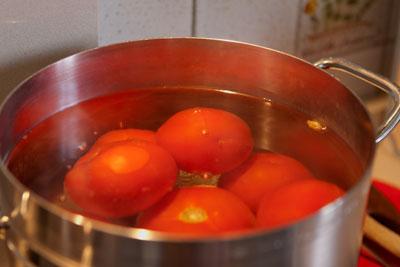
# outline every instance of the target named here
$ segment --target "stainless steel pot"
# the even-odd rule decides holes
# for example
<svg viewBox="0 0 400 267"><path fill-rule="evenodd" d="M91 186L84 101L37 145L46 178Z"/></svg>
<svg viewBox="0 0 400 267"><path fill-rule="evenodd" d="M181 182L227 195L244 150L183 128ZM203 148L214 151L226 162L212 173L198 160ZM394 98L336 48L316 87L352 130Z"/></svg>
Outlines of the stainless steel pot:
<svg viewBox="0 0 400 267"><path fill-rule="evenodd" d="M284 53L253 45L227 41L191 38L150 40L124 43L87 51L67 58L45 68L23 82L7 97L0 109L1 204L3 215L0 227L6 228L6 241L15 266L198 266L356 266L362 236L362 225L370 183L369 175L376 143L383 139L400 119L399 88L384 78L339 59L322 60L313 65ZM274 123L282 128L288 128L287 121L272 120L263 110L252 110L247 117L255 130L256 143L260 146L298 156L317 173L348 188L345 196L296 224L272 231L259 231L254 233L202 239L186 238L150 231L119 226L92 220L70 212L50 202L16 178L6 166L8 156L31 128L57 112L86 100L127 89L138 90L151 87L220 88L264 98L268 104L281 102L288 106L301 111L325 125L348 145L350 151L327 156L319 155L314 148L325 144L304 135L301 141L286 133L286 139L282 139L282 132L273 131L267 126ZM358 99L336 79L321 69L333 68L345 71L386 91L394 101L394 106L385 122L376 135L366 110ZM79 117L62 122L68 131L47 140L50 147L56 139L60 147L57 153L76 156L76 129L86 128ZM242 111L225 99L222 104L216 97L189 96L184 100L193 105L206 104ZM172 110L182 108L177 99L169 99L168 103L145 103L150 109L171 106ZM28 165L42 156L39 149L21 162ZM21 173L28 176L41 176L33 169ZM275 145L276 140L284 141ZM49 169L52 163L49 157Z"/></svg>

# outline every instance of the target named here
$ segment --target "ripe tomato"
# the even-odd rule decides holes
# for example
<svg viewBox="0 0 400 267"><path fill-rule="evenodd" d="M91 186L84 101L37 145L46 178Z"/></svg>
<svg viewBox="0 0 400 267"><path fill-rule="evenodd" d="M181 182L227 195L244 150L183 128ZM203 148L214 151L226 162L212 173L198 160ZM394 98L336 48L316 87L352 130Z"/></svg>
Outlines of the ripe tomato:
<svg viewBox="0 0 400 267"><path fill-rule="evenodd" d="M233 194L228 191L219 188L208 186L196 186L194 187L184 187L173 191L169 193L160 201L149 209L140 214L138 218L137 227L145 228L153 230L163 231L177 233L188 233L198 235L216 234L231 231L238 231L250 228L254 225L254 215L246 205L238 198Z"/></svg>
<svg viewBox="0 0 400 267"><path fill-rule="evenodd" d="M134 215L136 213L147 208L152 205L165 195L173 186L175 182L177 173L177 168L173 159L167 151L157 145L144 141L132 140L128 141L116 142L96 147L88 152L85 156L81 158L67 174L64 182L65 190L72 201L86 212L95 215L104 217L115 218Z"/></svg>
<svg viewBox="0 0 400 267"><path fill-rule="evenodd" d="M96 140L95 145L102 145L114 142L121 141L126 141L135 139L140 140L148 141L149 142L156 143L155 132L149 130L137 129L121 129L117 130L113 130L108 132L101 136Z"/></svg>
<svg viewBox="0 0 400 267"><path fill-rule="evenodd" d="M309 215L343 195L344 191L334 184L316 179L308 179L294 182L287 185L283 186L272 194L264 196L260 203L259 208L257 213L256 224L258 227L269 228L290 224Z"/></svg>
<svg viewBox="0 0 400 267"><path fill-rule="evenodd" d="M309 170L298 161L290 157L280 154L269 152L259 152L253 154L245 163L232 171L223 175L220 180L220 186L232 192L238 196L255 212L262 197L266 194L268 195L272 193L281 186L289 182L313 177Z"/></svg>
<svg viewBox="0 0 400 267"><path fill-rule="evenodd" d="M170 152L176 161L179 167L185 171L201 173L208 172L216 174L224 173L240 165L251 153L253 146L253 142L250 129L246 123L240 118L232 113L221 110L209 108L201 108L191 108L177 113L167 120L157 131L156 136L158 143Z"/></svg>
<svg viewBox="0 0 400 267"><path fill-rule="evenodd" d="M147 141L155 144L156 142L155 132L154 131L139 129L135 129L129 128L131 129L123 129L113 130L106 133L99 137L87 153L80 158L77 163L81 163L81 162L89 160L98 154L102 146L110 144L115 142L135 140Z"/></svg>

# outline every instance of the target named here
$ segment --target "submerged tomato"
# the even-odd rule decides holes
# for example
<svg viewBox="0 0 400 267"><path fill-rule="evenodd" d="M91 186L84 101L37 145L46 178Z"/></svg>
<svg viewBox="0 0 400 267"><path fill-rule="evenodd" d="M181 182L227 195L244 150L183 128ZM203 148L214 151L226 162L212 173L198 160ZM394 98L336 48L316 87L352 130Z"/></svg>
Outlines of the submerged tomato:
<svg viewBox="0 0 400 267"><path fill-rule="evenodd" d="M113 218L128 216L132 215L147 208L152 205L165 195L173 186L175 182L177 173L177 168L173 159L167 151L155 144L144 141L131 140L129 141L115 142L96 147L88 152L85 156L81 158L67 174L64 182L65 190L72 201L86 212L94 215Z"/></svg>
<svg viewBox="0 0 400 267"><path fill-rule="evenodd" d="M263 228L271 228L286 225L292 223L309 215L343 195L344 191L334 184L316 179L310 179L293 182L287 185L283 186L272 194L264 197L260 203L257 214L256 223L257 226Z"/></svg>
<svg viewBox="0 0 400 267"><path fill-rule="evenodd" d="M156 134L158 143L171 153L180 168L189 172L208 172L216 174L223 173L232 169L238 166L247 159L251 152L253 147L253 142L250 129L246 123L240 118L232 113L221 110L209 108L191 108L177 113L167 120L158 130Z"/></svg>
<svg viewBox="0 0 400 267"><path fill-rule="evenodd" d="M306 167L296 160L290 157L280 154L269 152L258 152L260 153L255 153L243 164L234 170L223 175L220 180L220 186L232 192L238 196L255 212L262 197L267 194L267 195L271 194L281 186L289 182L297 180L311 178L313 177L311 173Z"/></svg>
<svg viewBox="0 0 400 267"><path fill-rule="evenodd" d="M97 139L95 145L101 145L108 144L114 142L120 141L137 140L141 140L156 143L155 132L149 130L137 129L121 129L117 130L109 131Z"/></svg>
<svg viewBox="0 0 400 267"><path fill-rule="evenodd" d="M117 130L113 130L106 133L99 137L87 153L82 156L78 161L77 164L91 159L98 154L100 150L103 146L111 144L116 142L127 141L147 141L155 144L156 142L155 132L154 131L139 129L119 129Z"/></svg>
<svg viewBox="0 0 400 267"><path fill-rule="evenodd" d="M149 209L139 215L138 220L137 227L145 228L153 230L163 231L177 233L187 233L199 235L215 234L224 232L244 230L250 228L254 225L254 216L248 207L237 197L228 191L214 187L206 186L198 186L177 189L168 194L160 201Z"/></svg>

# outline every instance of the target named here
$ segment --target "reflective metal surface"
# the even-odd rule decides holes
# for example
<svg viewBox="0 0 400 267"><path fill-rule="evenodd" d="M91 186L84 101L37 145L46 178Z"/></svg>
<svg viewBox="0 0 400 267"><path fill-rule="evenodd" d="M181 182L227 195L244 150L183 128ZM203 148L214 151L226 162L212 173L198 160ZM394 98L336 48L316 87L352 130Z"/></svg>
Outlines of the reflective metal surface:
<svg viewBox="0 0 400 267"><path fill-rule="evenodd" d="M355 266L362 238L362 225L369 185L369 174L375 148L375 134L370 120L363 106L341 83L323 71L301 60L279 52L256 46L234 42L200 39L160 39L119 44L89 51L69 57L50 66L26 80L6 99L0 110L0 125L7 125L0 132L0 155L2 160L0 178L1 201L4 213L9 216L10 228L7 232L7 243L10 250L24 260L15 259L15 266L23 266L23 260L39 266L195 266ZM316 172L325 173L330 180L343 174L344 183L350 188L344 197L322 209L317 214L289 227L269 231L202 239L185 238L156 232L113 225L96 221L71 213L46 200L24 185L11 174L5 164L8 155L27 132L40 122L61 110L85 100L129 89L136 90L152 87L178 87L220 88L264 98L272 97L277 101L305 113L323 123L344 140L356 157L352 159L343 153L336 160L317 153L312 145L319 140L307 139L298 142L299 136L291 137L282 149L289 153L302 155L306 161L314 163ZM260 143L277 138L284 133L271 131L264 135L258 135ZM257 131L263 133L268 118L259 115L260 120ZM74 136L66 132L64 149L67 153ZM338 162L349 162L348 174ZM204 98L205 103L214 103L216 98ZM72 129L87 126L71 124ZM282 120L281 126L289 123Z"/></svg>
<svg viewBox="0 0 400 267"><path fill-rule="evenodd" d="M327 59L322 59L314 64L316 66L325 69L331 69L329 68L340 70L348 73L375 86L383 91L388 94L393 102L393 106L389 112L389 115L383 123L379 130L377 134L376 141L377 143L383 140L394 128L400 120L400 88L396 84L381 76L375 73L369 71L357 65L347 61L343 59L333 58L329 58Z"/></svg>

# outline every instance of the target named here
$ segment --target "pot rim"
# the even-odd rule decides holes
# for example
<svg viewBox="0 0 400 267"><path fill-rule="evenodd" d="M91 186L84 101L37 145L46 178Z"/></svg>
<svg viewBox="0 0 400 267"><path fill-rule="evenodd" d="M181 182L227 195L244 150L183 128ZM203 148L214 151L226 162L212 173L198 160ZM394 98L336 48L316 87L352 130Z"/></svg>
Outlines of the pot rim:
<svg viewBox="0 0 400 267"><path fill-rule="evenodd" d="M73 224L84 227L89 225L92 230L127 238L147 241L168 242L178 243L187 242L201 243L216 242L222 242L248 239L285 231L291 228L300 226L311 220L316 220L319 215L325 215L331 212L358 192L365 182L369 182L371 165L374 158L376 148L376 144L375 140L371 139L371 150L368 158L366 167L361 177L351 188L347 190L343 196L330 203L309 216L290 224L271 229L249 229L248 231L227 233L219 235L207 236L199 236L187 234L176 234L119 225L104 222L86 217L67 210L45 199L21 183L8 169L4 162L4 159L0 161L0 170L4 176L15 188L21 195L27 191L32 199L39 206L49 212ZM265 50L289 57L317 69L328 78L335 80L351 92L352 97L354 97L365 112L368 118L368 122L372 124L370 115L359 98L346 87L335 77L326 72L303 59L282 51L258 45L240 41L226 39L193 37L167 37L165 38L152 38L128 41L116 43L85 50L60 59L40 69L29 76L12 89L0 104L0 114L2 113L5 105L20 88L24 84L40 73L52 67L61 61L68 60L101 50L107 50L134 44L159 41L198 40L219 43L231 43L243 46ZM12 218L10 218L10 225L12 225Z"/></svg>

